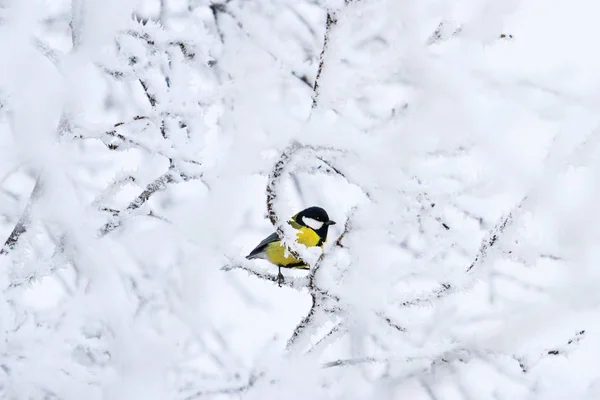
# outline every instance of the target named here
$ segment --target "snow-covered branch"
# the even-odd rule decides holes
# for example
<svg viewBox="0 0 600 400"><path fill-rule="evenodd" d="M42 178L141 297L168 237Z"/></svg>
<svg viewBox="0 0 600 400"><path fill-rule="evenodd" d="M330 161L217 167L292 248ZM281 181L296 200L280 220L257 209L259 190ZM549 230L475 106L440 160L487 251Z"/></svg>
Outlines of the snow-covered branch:
<svg viewBox="0 0 600 400"><path fill-rule="evenodd" d="M595 13L588 0L563 5L538 2L460 2L265 0L174 1L77 0L72 2L29 2L6 0L0 7L0 228L5 239L0 250L1 398L19 399L253 399L322 398L500 399L597 398L600 376L595 355L598 273L597 177L600 155L596 92L598 61L593 57ZM274 229L291 255L304 260L310 269L287 271L281 290L276 268L242 259L249 248ZM313 204L324 207L334 222L323 248L298 245L289 215Z"/></svg>
<svg viewBox="0 0 600 400"><path fill-rule="evenodd" d="M30 215L35 202L38 200L42 190L43 185L40 178L38 177L24 210L6 241L0 250L0 255L6 255L12 250L13 250L20 238L27 230L30 223Z"/></svg>

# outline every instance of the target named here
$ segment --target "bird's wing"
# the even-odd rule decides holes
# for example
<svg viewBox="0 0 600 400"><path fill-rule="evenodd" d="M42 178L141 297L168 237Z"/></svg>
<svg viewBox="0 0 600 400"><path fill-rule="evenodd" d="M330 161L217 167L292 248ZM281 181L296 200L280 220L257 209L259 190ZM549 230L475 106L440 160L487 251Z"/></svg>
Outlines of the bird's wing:
<svg viewBox="0 0 600 400"><path fill-rule="evenodd" d="M274 232L259 243L246 257L248 259L258 258L257 257L266 247L269 243L275 242L280 240L280 239L276 232Z"/></svg>

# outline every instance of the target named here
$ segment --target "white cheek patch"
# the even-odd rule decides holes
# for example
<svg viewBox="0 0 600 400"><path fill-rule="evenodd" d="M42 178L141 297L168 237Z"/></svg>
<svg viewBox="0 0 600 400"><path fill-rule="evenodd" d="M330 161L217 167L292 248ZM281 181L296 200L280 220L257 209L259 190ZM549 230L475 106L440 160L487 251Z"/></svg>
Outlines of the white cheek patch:
<svg viewBox="0 0 600 400"><path fill-rule="evenodd" d="M321 228L322 227L324 223L311 218L305 217L302 218L302 219L305 225L313 229L313 230L317 230Z"/></svg>

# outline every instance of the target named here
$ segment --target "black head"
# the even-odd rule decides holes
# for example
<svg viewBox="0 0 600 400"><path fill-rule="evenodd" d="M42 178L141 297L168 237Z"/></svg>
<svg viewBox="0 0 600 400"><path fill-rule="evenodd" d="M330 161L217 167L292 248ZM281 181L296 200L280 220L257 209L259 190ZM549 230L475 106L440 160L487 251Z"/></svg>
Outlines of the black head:
<svg viewBox="0 0 600 400"><path fill-rule="evenodd" d="M337 223L329 219L327 212L323 208L317 207L309 207L297 214L295 218L296 222L301 225L309 227L315 231L320 236L323 241L327 238L328 227Z"/></svg>

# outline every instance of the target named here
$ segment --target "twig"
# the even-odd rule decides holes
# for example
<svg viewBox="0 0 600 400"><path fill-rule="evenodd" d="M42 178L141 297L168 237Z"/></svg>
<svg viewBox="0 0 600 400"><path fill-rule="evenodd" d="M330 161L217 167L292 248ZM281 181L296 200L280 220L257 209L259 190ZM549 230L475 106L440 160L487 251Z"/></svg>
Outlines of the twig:
<svg viewBox="0 0 600 400"><path fill-rule="evenodd" d="M218 389L213 389L197 391L196 393L187 396L182 399L185 400L192 400L203 397L210 396L230 394L240 394L245 391L253 387L256 382L263 374L252 374L249 378L247 383L243 385L236 386Z"/></svg>
<svg viewBox="0 0 600 400"><path fill-rule="evenodd" d="M155 108L157 103L156 96L150 93L149 90L147 83L142 79L139 79L139 81L151 106L153 108Z"/></svg>
<svg viewBox="0 0 600 400"><path fill-rule="evenodd" d="M146 188L135 200L130 203L126 209L128 211L133 211L137 209L143 205L154 193L165 190L168 184L174 182L174 175L172 169L168 169L170 170L157 179L146 186Z"/></svg>
<svg viewBox="0 0 600 400"><path fill-rule="evenodd" d="M73 137L75 139L96 139L101 141L108 149L116 151L121 150L125 150L130 147L123 148L123 144L127 144L147 151L152 154L156 154L171 159L176 159L179 161L196 165L201 165L200 161L178 157L170 150L159 150L153 149L140 141L136 140L117 132L117 129L113 129L100 133L92 133L88 135L79 134ZM127 125L140 120L146 120L150 118L144 116L135 116L131 122L121 122L114 124L114 128L117 128ZM150 126L150 122L147 122L146 127L144 129ZM115 139L120 141L116 143Z"/></svg>
<svg viewBox="0 0 600 400"><path fill-rule="evenodd" d="M275 61L279 63L281 60L272 52L267 48L263 46L260 40L255 40L250 33L244 26L238 17L228 8L227 8L225 3L214 3L209 6L211 10L216 29L221 43L224 43L224 35L219 23L219 14L225 14L231 17L235 21L238 28L244 33L246 37L254 43L254 45L261 49ZM289 68L289 73L305 85L312 89L312 86L308 80L308 77Z"/></svg>
<svg viewBox="0 0 600 400"><path fill-rule="evenodd" d="M563 345L559 347L555 347L545 351L537 356L536 360L530 361L526 361L526 357L520 356L516 356L515 358L519 363L520 366L523 373L527 373L537 364L543 359L550 356L566 355L573 351L578 344L585 337L586 331L584 330L579 331L572 337Z"/></svg>
<svg viewBox="0 0 600 400"><path fill-rule="evenodd" d="M21 216L0 251L0 255L4 255L13 250L21 236L26 232L29 226L31 212L33 205L40 197L42 189L41 179L38 177L26 206Z"/></svg>
<svg viewBox="0 0 600 400"><path fill-rule="evenodd" d="M97 206L102 211L106 211L115 214L115 211L118 215L118 211L102 206L103 203L107 201L107 199L113 196L116 192L127 184L135 182L135 178L130 175L115 177L110 185L100 194L96 197L92 204Z"/></svg>
<svg viewBox="0 0 600 400"><path fill-rule="evenodd" d="M266 272L256 270L244 265L236 264L230 264L222 267L221 270L225 271L229 271L237 269L243 270L252 275L264 280L276 283L280 283L277 276ZM287 277L284 282L281 282L282 286L285 286L299 290L308 286L308 279L305 277L297 278L299 277Z"/></svg>
<svg viewBox="0 0 600 400"><path fill-rule="evenodd" d="M376 314L385 321L388 326L400 332L406 332L406 328L402 327L399 325L395 323L387 316L380 312L377 312Z"/></svg>
<svg viewBox="0 0 600 400"><path fill-rule="evenodd" d="M450 38L443 35L444 22L440 22L435 30L430 36L426 42L426 45L429 46L449 39ZM459 35L462 31L462 27L459 26L458 28L454 30L450 37L454 37Z"/></svg>
<svg viewBox="0 0 600 400"><path fill-rule="evenodd" d="M311 296L312 300L311 307L308 313L297 326L291 336L288 340L286 347L289 350L294 346L298 339L301 334L312 321L315 315L317 307L317 295L311 292Z"/></svg>
<svg viewBox="0 0 600 400"><path fill-rule="evenodd" d="M348 181L349 181L345 174L342 172L336 167L331 163L323 158L324 157L317 156L316 158L322 162L328 167L336 173Z"/></svg>
<svg viewBox="0 0 600 400"><path fill-rule="evenodd" d="M125 212L129 214L139 208L149 200L151 196L158 192L165 190L167 185L175 181L173 168L170 167L166 173L147 185L144 191L140 194L126 207ZM104 236L112 231L121 225L124 219L124 212L119 212L118 217L113 219L105 224L100 230L100 236Z"/></svg>
<svg viewBox="0 0 600 400"><path fill-rule="evenodd" d="M503 234L507 227L514 223L513 215L515 211L521 208L527 197L524 197L513 209L506 217L502 218L498 224L491 230L486 238L482 242L479 250L474 260L465 271L466 273L470 273L475 267L482 264L487 258L489 254L489 250L497 243L501 234ZM416 306L428 304L432 301L449 295L463 289L447 283L442 283L439 288L435 290L428 295L412 300L401 303L402 306Z"/></svg>
<svg viewBox="0 0 600 400"><path fill-rule="evenodd" d="M219 21L219 14L221 13L225 13L226 9L225 4L221 3L213 2L209 7L212 13L216 29L220 39L221 43L224 43L224 35L220 26Z"/></svg>
<svg viewBox="0 0 600 400"><path fill-rule="evenodd" d="M396 361L404 363L414 363L420 361L424 361L429 365L420 372L429 371L433 365L446 364L456 361L463 362L468 362L477 353L465 348L451 347L434 357L418 354L399 357L367 357L347 359L341 359L321 364L321 368L326 368L352 366L363 364L389 364ZM410 373L410 376L414 376L414 373Z"/></svg>
<svg viewBox="0 0 600 400"><path fill-rule="evenodd" d="M368 363L368 364L383 363L387 364L390 361L386 359L378 359L371 357L364 357L366 358L348 359L341 359L321 364L321 368L329 368L336 367L351 366Z"/></svg>
<svg viewBox="0 0 600 400"><path fill-rule="evenodd" d="M38 38L34 38L34 42L35 46L41 53L44 56L49 60L56 66L60 63L60 58L62 55L55 50L50 47L47 43Z"/></svg>
<svg viewBox="0 0 600 400"><path fill-rule="evenodd" d="M502 219L500 223L495 226L489 234L487 238L483 241L480 247L479 251L471 265L467 268L466 272L470 272L475 266L480 264L487 258L489 249L493 247L497 242L501 234L504 233L505 229L513 223L513 215L514 211L520 208L527 198L528 197L524 197L516 206L513 211L509 212L507 216Z"/></svg>
<svg viewBox="0 0 600 400"><path fill-rule="evenodd" d="M325 344L326 342L330 342L340 335L345 333L347 329L344 329L344 323L340 322L334 326L331 330L315 343L312 347L307 353L311 353L317 350L317 348Z"/></svg>
<svg viewBox="0 0 600 400"><path fill-rule="evenodd" d="M65 261L60 257L65 254L66 238L64 235L57 240L55 249L50 261L50 267L37 269L32 272L26 273L26 275L17 277L13 276L11 278L7 289L15 289L42 279L53 274L57 270L65 265Z"/></svg>
<svg viewBox="0 0 600 400"><path fill-rule="evenodd" d="M325 55L329 44L330 36L330 32L333 26L337 25L337 20L335 16L332 11L328 11L326 17L326 21L324 37L323 45L319 60L319 64L313 88L312 101L312 109L316 108L318 104L319 90L319 80L323 71Z"/></svg>
<svg viewBox="0 0 600 400"><path fill-rule="evenodd" d="M325 65L325 58L328 47L329 46L331 31L338 21L337 17L332 10L328 10L326 15L325 30L322 50L320 54L319 60L319 64L313 88L312 101L312 109L316 108L318 104L319 93L319 80ZM356 0L345 0L344 6L348 6Z"/></svg>
<svg viewBox="0 0 600 400"><path fill-rule="evenodd" d="M429 210L434 210L436 203L432 200L431 199L427 193L423 192L423 193L418 194L417 199L421 205L423 211L427 211L426 208L429 208ZM444 221L440 216L434 215L433 217L444 229L449 230L450 230L450 226L446 223Z"/></svg>

